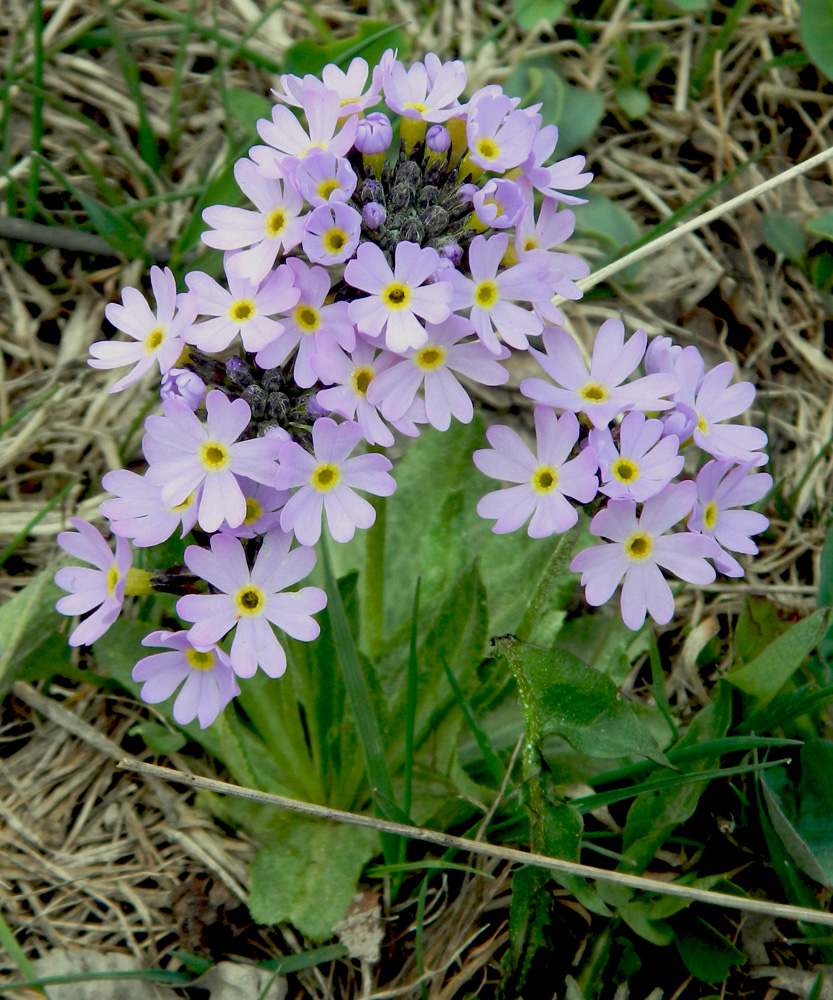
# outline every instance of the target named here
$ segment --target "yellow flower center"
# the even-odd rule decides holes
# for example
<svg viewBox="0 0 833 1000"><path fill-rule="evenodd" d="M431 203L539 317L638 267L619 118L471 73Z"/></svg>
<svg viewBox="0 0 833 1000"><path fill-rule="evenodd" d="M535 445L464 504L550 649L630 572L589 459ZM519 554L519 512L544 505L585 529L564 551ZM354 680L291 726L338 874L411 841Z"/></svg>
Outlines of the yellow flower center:
<svg viewBox="0 0 833 1000"><path fill-rule="evenodd" d="M310 306L306 304L301 304L296 309L294 313L294 317L297 324L305 333L312 333L319 327L320 321L318 312Z"/></svg>
<svg viewBox="0 0 833 1000"><path fill-rule="evenodd" d="M638 465L631 460L626 458L619 458L612 465L611 470L614 477L622 483L629 484L635 481L640 475Z"/></svg>
<svg viewBox="0 0 833 1000"><path fill-rule="evenodd" d="M424 103L414 102L407 102L402 105L406 109L411 109L415 110L421 114L425 113L428 109L428 105Z"/></svg>
<svg viewBox="0 0 833 1000"><path fill-rule="evenodd" d="M498 217L504 214L503 208L501 203L497 199L493 198L485 198L483 202L483 206L490 205L494 205L497 210L497 217Z"/></svg>
<svg viewBox="0 0 833 1000"><path fill-rule="evenodd" d="M192 492L187 496L185 500L178 504L168 508L169 512L178 513L186 509L194 502L195 496L195 492Z"/></svg>
<svg viewBox="0 0 833 1000"><path fill-rule="evenodd" d="M414 357L414 361L417 366L426 371L431 371L443 365L446 358L446 351L439 345L428 344L421 349Z"/></svg>
<svg viewBox="0 0 833 1000"><path fill-rule="evenodd" d="M348 234L340 228L334 227L327 232L323 238L324 248L330 253L334 254L340 252L348 242Z"/></svg>
<svg viewBox="0 0 833 1000"><path fill-rule="evenodd" d="M196 670L203 671L212 669L215 657L213 653L209 651L201 652L193 648L189 648L186 652L186 658L190 666Z"/></svg>
<svg viewBox="0 0 833 1000"><path fill-rule="evenodd" d="M210 472L218 472L224 470L228 465L230 458L230 454L228 449L224 444L214 441L207 441L200 448L198 456L205 468Z"/></svg>
<svg viewBox="0 0 833 1000"><path fill-rule="evenodd" d="M558 481L558 471L552 467L546 466L540 466L533 474L531 478L531 484L533 489L538 493L545 494L556 488Z"/></svg>
<svg viewBox="0 0 833 1000"><path fill-rule="evenodd" d="M302 152L301 158L305 157L308 152L315 149L326 149L326 144L321 142L311 142L306 146Z"/></svg>
<svg viewBox="0 0 833 1000"><path fill-rule="evenodd" d="M257 310L254 301L250 299L241 299L232 303L228 314L230 318L236 322L244 323L251 319Z"/></svg>
<svg viewBox="0 0 833 1000"><path fill-rule="evenodd" d="M317 195L327 201L334 191L341 190L341 186L335 178L328 178L320 183L317 190Z"/></svg>
<svg viewBox="0 0 833 1000"><path fill-rule="evenodd" d="M117 567L114 563L110 568L107 575L107 589L110 597L114 596L115 589L120 579L120 575Z"/></svg>
<svg viewBox="0 0 833 1000"><path fill-rule="evenodd" d="M367 389L375 374L375 373L370 367L357 367L352 370L351 375L351 383L356 393L362 396L366 395Z"/></svg>
<svg viewBox="0 0 833 1000"><path fill-rule="evenodd" d="M320 492L327 492L333 489L338 484L340 477L339 467L331 463L322 463L315 468L311 477L310 482L313 488Z"/></svg>
<svg viewBox="0 0 833 1000"><path fill-rule="evenodd" d="M704 435L708 435L710 432L709 424L703 417L703 416L698 413L697 430Z"/></svg>
<svg viewBox="0 0 833 1000"><path fill-rule="evenodd" d="M286 213L283 209L275 209L266 217L265 224L265 230L268 238L273 239L280 235L286 227L288 221Z"/></svg>
<svg viewBox="0 0 833 1000"><path fill-rule="evenodd" d="M489 309L497 302L499 297L496 283L491 280L486 280L481 282L476 286L474 295L475 303L482 308Z"/></svg>
<svg viewBox="0 0 833 1000"><path fill-rule="evenodd" d="M150 331L145 339L144 343L145 353L151 353L158 349L165 339L166 329L164 326L157 326Z"/></svg>
<svg viewBox="0 0 833 1000"><path fill-rule="evenodd" d="M400 283L394 282L382 291L382 299L389 309L394 310L398 310L407 308L411 297L411 291L408 286Z"/></svg>
<svg viewBox="0 0 833 1000"><path fill-rule="evenodd" d="M524 241L523 247L524 251L528 251L533 250L538 248L538 244L536 240L532 237L527 237Z"/></svg>
<svg viewBox="0 0 833 1000"><path fill-rule="evenodd" d="M703 517L704 525L707 529L712 530L716 523L719 511L715 501L710 501L705 507Z"/></svg>
<svg viewBox="0 0 833 1000"><path fill-rule="evenodd" d="M500 154L500 148L493 138L483 137L475 141L475 151L480 157L486 160L492 160L497 159Z"/></svg>
<svg viewBox="0 0 833 1000"><path fill-rule="evenodd" d="M642 531L637 531L626 540L624 547L626 556L635 562L641 562L649 557L653 549L653 541L651 535Z"/></svg>
<svg viewBox="0 0 833 1000"><path fill-rule="evenodd" d="M261 589L250 583L239 590L235 595L234 599L238 619L245 616L252 616L261 614L266 601L265 596Z"/></svg>
<svg viewBox="0 0 833 1000"><path fill-rule="evenodd" d="M591 404L597 404L606 401L609 397L609 391L604 385L593 382L588 382L578 390L578 396L585 402Z"/></svg>
<svg viewBox="0 0 833 1000"><path fill-rule="evenodd" d="M247 526L255 522L262 516L263 512L262 505L255 499L250 497L246 499L246 511L244 519L242 523Z"/></svg>

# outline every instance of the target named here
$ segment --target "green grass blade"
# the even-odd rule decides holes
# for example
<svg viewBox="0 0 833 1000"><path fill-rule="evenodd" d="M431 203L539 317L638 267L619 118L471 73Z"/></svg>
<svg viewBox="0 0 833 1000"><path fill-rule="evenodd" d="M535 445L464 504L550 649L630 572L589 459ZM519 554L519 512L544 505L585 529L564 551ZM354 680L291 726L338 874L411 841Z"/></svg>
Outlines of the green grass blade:
<svg viewBox="0 0 833 1000"><path fill-rule="evenodd" d="M784 765L784 759L769 762L746 765L731 768L717 769L686 773L645 782L641 784L580 797L570 802L583 813L650 792L688 784L746 774Z"/></svg>
<svg viewBox="0 0 833 1000"><path fill-rule="evenodd" d="M6 547L0 553L0 568L11 557L19 546L24 541L31 531L52 509L64 500L77 481L73 479L42 507L18 533L14 536Z"/></svg>
<svg viewBox="0 0 833 1000"><path fill-rule="evenodd" d="M43 129L43 97L36 93L32 97L31 150L33 154L28 179L29 204L26 210L26 218L31 221L36 215L33 203L40 202L40 166L38 158L42 151ZM34 45L33 83L40 91L43 87L43 66L44 62L43 41L43 17L42 0L32 0L33 18L32 26Z"/></svg>
<svg viewBox="0 0 833 1000"><path fill-rule="evenodd" d="M0 427L0 437L15 426L29 414L35 410L44 402L53 396L61 387L61 383L56 381L54 385L47 390L37 396L10 416Z"/></svg>
<svg viewBox="0 0 833 1000"><path fill-rule="evenodd" d="M365 872L372 877L379 877L396 872L407 872L425 870L458 870L493 880L494 876L479 869L463 864L435 858L427 858L416 861L374 866L369 867Z"/></svg>
<svg viewBox="0 0 833 1000"><path fill-rule="evenodd" d="M31 965L15 936L7 924L0 911L0 944L5 950L9 957L27 981L23 983L3 986L3 990L16 989L36 989L48 1000L48 995L43 986L39 985Z"/></svg>
<svg viewBox="0 0 833 1000"><path fill-rule="evenodd" d="M117 23L110 0L105 0L107 23L111 38L127 88L135 105L138 119L138 147L140 155L154 174L158 174L161 163L157 141L150 126L146 112L141 88L138 64L130 51Z"/></svg>
<svg viewBox="0 0 833 1000"><path fill-rule="evenodd" d="M452 689L456 701L462 712L480 750L487 770L492 783L495 788L499 787L505 775L505 770L502 766L488 736L476 717L470 704L453 673L443 657L443 665L448 682Z"/></svg>
<svg viewBox="0 0 833 1000"><path fill-rule="evenodd" d="M751 0L736 0L729 9L720 30L714 40L706 46L692 71L690 79L690 92L698 96L704 83L711 73L717 52L725 50L728 46L740 20L751 5Z"/></svg>
<svg viewBox="0 0 833 1000"><path fill-rule="evenodd" d="M327 605L336 653L343 674L348 695L352 706L368 772L373 798L378 811L384 815L383 801L395 802L391 780L383 747L380 728L374 712L364 672L361 665L342 599L333 573L327 540L322 537L320 546L323 556ZM386 859L391 863L397 858L398 850L396 838L383 834L382 842Z"/></svg>

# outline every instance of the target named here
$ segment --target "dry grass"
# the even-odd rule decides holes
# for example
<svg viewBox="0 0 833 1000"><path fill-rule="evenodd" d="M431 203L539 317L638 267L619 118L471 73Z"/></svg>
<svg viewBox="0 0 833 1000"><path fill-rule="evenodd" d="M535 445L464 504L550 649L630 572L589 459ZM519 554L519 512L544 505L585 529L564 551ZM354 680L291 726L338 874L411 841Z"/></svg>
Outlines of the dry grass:
<svg viewBox="0 0 833 1000"><path fill-rule="evenodd" d="M831 209L830 165L766 195L645 264L636 282L606 298L590 297L568 309L569 325L586 343L602 319L613 316L698 346L710 361L729 359L760 388L754 420L766 422L778 494L791 500L793 517L773 521L773 536L743 582L729 581L680 598L678 609L691 635L669 680L672 695L695 699L703 684L693 666L698 649L751 593L769 594L789 612L812 608L830 499L833 425L833 363L829 346L829 300L796 268L762 249L761 213L779 213L801 221ZM128 731L145 710L89 689L53 689L49 695L90 727L75 735L15 697L5 703L0 770L0 874L5 916L29 956L67 945L132 951L139 963L156 963L188 932L183 912L172 910L172 893L196 868L210 872L232 898L241 894L250 847L191 809L188 796L137 782L113 770ZM694 101L687 89L705 28L688 15L647 21L635 3L620 0L603 23L581 25L596 41L587 49L542 29L524 34L511 24L468 63L473 85L502 80L521 58L552 53L565 79L605 94L608 112L586 151L597 176L594 187L626 207L643 229L669 215L771 142L771 150L718 196L725 199L830 145L833 93L812 90L812 72L760 66L797 42L798 3L782 0L750 6ZM74 481L66 500L40 520L0 572L0 594L7 598L54 558L56 535L71 514L95 518L103 472L120 464L119 451L149 391L141 386L112 397L105 391L113 377L85 366L86 349L100 334L104 307L125 284L141 284L143 266L96 260L86 270L77 254L35 247L18 256L0 244L0 425L41 401L0 436L0 546L24 529L58 490ZM132 46L141 70L147 119L160 142L176 142L176 160L165 174L146 184L134 147L138 114L112 47L96 59L70 42L106 24L106 6L96 0L43 0L48 17L44 43L62 49L46 61L43 86L47 95L84 112L81 120L47 98L42 154L86 194L95 194L89 163L136 199L191 188L218 166L218 134L227 121L220 94L204 67L224 57L212 40L193 36L182 54L175 22L149 18L140 0L112 3L120 27L147 32ZM464 986L474 992L495 978L495 958L506 941L507 872L490 881L473 877L428 899L424 938L427 996L449 1000ZM412 0L371 0L366 8L328 0L314 9L339 34L347 34L364 13L403 22L417 56L428 49L457 54L471 52L512 6L471 0L438 3L429 16ZM387 915L400 961L385 960L377 973L341 963L300 977L305 995L421 996L413 948L414 901ZM613 53L617 38L660 36L670 48L670 62L652 91L655 100L645 122L632 127L615 112ZM262 11L252 0L169 0L166 8L240 39ZM9 174L0 178L3 195L11 178L25 184L34 162L30 155L32 95L15 86L6 127ZM246 42L250 50L278 63L291 41L312 34L303 4L289 0ZM188 222L192 199L150 205L141 216L152 246L164 252ZM20 38L17 69L31 63L30 0L0 0L4 62ZM41 168L42 198L58 226L84 217L79 205ZM267 94L274 78L238 58L224 69L225 86ZM246 946L253 956L275 948L277 939L251 929ZM178 116L171 117L171 84L179 55L184 59ZM300 948L289 933L284 946Z"/></svg>

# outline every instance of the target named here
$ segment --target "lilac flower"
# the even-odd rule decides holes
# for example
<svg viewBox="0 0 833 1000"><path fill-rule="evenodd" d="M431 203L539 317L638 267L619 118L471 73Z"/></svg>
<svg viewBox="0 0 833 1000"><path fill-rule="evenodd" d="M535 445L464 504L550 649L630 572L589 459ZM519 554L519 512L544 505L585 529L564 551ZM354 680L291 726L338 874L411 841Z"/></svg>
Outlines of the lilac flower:
<svg viewBox="0 0 833 1000"><path fill-rule="evenodd" d="M379 156L385 152L391 144L393 135L392 128L389 118L381 112L373 112L364 119L359 121L355 143L355 149L366 156Z"/></svg>
<svg viewBox="0 0 833 1000"><path fill-rule="evenodd" d="M234 255L227 260L227 272L239 279L247 279L257 285L267 276L281 250L286 253L299 244L303 235L302 199L289 180L264 177L252 161L244 158L237 161L234 168L235 179L243 192L256 207L257 211L221 205L210 206L203 211L202 218L212 229L202 234L201 239L208 246L224 250L251 248Z"/></svg>
<svg viewBox="0 0 833 1000"><path fill-rule="evenodd" d="M712 537L721 547L720 554L714 557L715 566L726 576L739 577L745 575L742 565L725 550L753 555L759 551L751 536L768 528L769 519L758 512L734 509L752 504L761 499L772 486L772 477L765 473L749 474L750 464L735 466L729 461L711 460L704 465L696 477L697 501L688 523L688 529Z"/></svg>
<svg viewBox="0 0 833 1000"><path fill-rule="evenodd" d="M203 404L207 390L205 384L197 374L187 369L174 368L166 372L162 379L160 390L160 396L163 401L170 398L181 398L194 412Z"/></svg>
<svg viewBox="0 0 833 1000"><path fill-rule="evenodd" d="M351 351L355 343L355 332L348 314L348 304L344 302L325 304L330 288L330 276L322 267L310 267L298 258L288 258L286 265L292 275L299 297L291 313L282 320L283 331L279 338L268 345L256 355L256 363L265 370L283 364L297 347L293 375L297 385L303 388L310 388L316 382L316 374L311 365L311 360L317 351L325 349L328 344L334 342Z"/></svg>
<svg viewBox="0 0 833 1000"><path fill-rule="evenodd" d="M561 409L585 413L596 428L606 426L617 414L630 409L649 411L667 409L673 404L663 397L679 389L679 382L675 376L657 372L626 384L622 384L640 363L645 351L647 336L644 330L637 330L626 344L624 340L624 325L618 319L608 319L601 325L596 338L589 373L574 338L563 329L555 327L544 330L545 354L531 348L531 353L545 371L562 389L540 378L525 378L520 385L521 392L536 401Z"/></svg>
<svg viewBox="0 0 833 1000"><path fill-rule="evenodd" d="M297 165L294 177L296 188L310 204L317 207L332 201L347 202L355 190L357 183L356 174L346 159L335 157L331 152L319 151L309 155ZM299 231L298 243L303 233Z"/></svg>
<svg viewBox="0 0 833 1000"><path fill-rule="evenodd" d="M201 485L202 491L199 503L199 524L204 531L215 531L224 520L232 527L240 526L246 515L246 502L235 475L242 475L271 486L275 468L275 459L282 443L274 438L265 437L242 441L236 440L249 424L252 412L244 399L229 400L220 390L212 390L206 397L207 421L204 425L182 401L173 399L163 403L163 416L149 416L146 422L146 433L155 443L156 450L146 475L149 483L161 486L161 503L174 507L182 503Z"/></svg>
<svg viewBox="0 0 833 1000"><path fill-rule="evenodd" d="M342 263L352 257L359 243L361 228L361 215L351 207L339 202L331 202L315 208L306 218L306 227L302 242L304 252L310 261L320 264L331 265Z"/></svg>
<svg viewBox="0 0 833 1000"><path fill-rule="evenodd" d="M89 349L92 357L87 363L96 369L111 369L134 363L132 370L111 386L109 392L117 392L136 382L157 363L162 375L174 366L184 348L183 335L197 316L191 296L177 295L175 279L170 269L153 266L150 271L151 284L156 302L156 311L151 310L144 296L136 288L128 287L122 291L122 304L110 303L105 307L105 316L116 328L133 338L135 342L99 341L92 344Z"/></svg>
<svg viewBox="0 0 833 1000"><path fill-rule="evenodd" d="M302 79L294 75L286 74L279 77L284 94L273 91L277 97L286 103L298 107L305 107L304 90L317 85L321 89L335 92L339 97L340 112L342 116L362 111L376 104L380 100L381 78L378 68L374 71L370 88L363 94L367 80L369 68L367 63L362 57L356 57L351 62L346 72L335 64L328 64L323 67L320 81L309 74Z"/></svg>
<svg viewBox="0 0 833 1000"><path fill-rule="evenodd" d="M601 492L612 498L629 498L642 503L658 493L680 473L684 464L684 457L678 454L679 442L675 436L662 437L663 425L659 419L646 419L641 411L631 411L625 415L619 426L619 443L617 447L608 428L596 428L590 432L589 443L597 451L602 481Z"/></svg>
<svg viewBox="0 0 833 1000"><path fill-rule="evenodd" d="M308 575L315 564L315 551L303 546L290 551L291 536L278 530L266 534L253 568L249 569L243 547L237 538L221 533L212 536L209 550L191 545L185 551L185 562L190 570L209 583L216 593L184 596L177 601L177 613L183 619L194 623L188 633L189 640L197 647L210 646L235 628L230 655L232 668L238 677L252 677L259 666L269 677L280 677L286 669L286 653L273 632L272 624L298 640L311 641L319 636L320 628L311 616L324 608L327 597L319 587L306 587L296 592L283 592Z"/></svg>
<svg viewBox="0 0 833 1000"><path fill-rule="evenodd" d="M758 451L766 446L768 440L766 435L761 429L741 424L724 424L725 420L738 415L750 407L755 397L755 386L748 381L729 386L734 374L734 365L726 361L707 372L698 387L692 408L696 413L697 422L693 432L694 443L702 449L717 458L756 465L766 464L767 456Z"/></svg>
<svg viewBox="0 0 833 1000"><path fill-rule="evenodd" d="M523 163L530 154L536 127L534 122L522 111L513 110L512 100L501 93L484 93L470 107L466 127L469 151L467 159L482 171L503 173Z"/></svg>
<svg viewBox="0 0 833 1000"><path fill-rule="evenodd" d="M218 530L239 538L253 538L280 527L280 511L290 496L290 490L278 490L271 486L256 482L241 476L238 481L246 503L246 514L240 525L231 528L226 521L222 523Z"/></svg>
<svg viewBox="0 0 833 1000"><path fill-rule="evenodd" d="M331 90L303 87L299 101L304 110L310 131L306 133L295 115L287 108L279 104L273 107L270 121L263 119L258 120L257 129L260 136L270 147L287 156L301 160L311 151L324 148L338 157L344 157L352 146L355 138L358 120L357 115L351 115L337 134L336 129L342 115L339 94Z"/></svg>
<svg viewBox="0 0 833 1000"><path fill-rule="evenodd" d="M132 670L133 681L144 682L140 693L143 700L150 704L157 704L167 699L185 681L173 705L173 718L182 726L197 718L202 729L210 725L240 691L229 656L215 644L197 647L191 643L186 631L174 632L159 630L151 633L142 640L142 645L168 648L168 652L157 653L140 659Z"/></svg>
<svg viewBox="0 0 833 1000"><path fill-rule="evenodd" d="M330 533L336 541L347 542L353 537L356 527L367 529L374 523L376 514L372 505L352 491L356 488L380 496L389 496L395 491L395 482L387 472L393 467L388 459L378 454L368 454L347 458L363 435L357 423L348 422L338 425L329 418L319 418L313 425L312 432L314 452L313 456L295 442L286 443L280 454L280 463L275 484L280 489L300 487L284 507L281 517L281 528L287 532L293 531L301 545L314 545L320 537L323 509Z"/></svg>
<svg viewBox="0 0 833 1000"><path fill-rule="evenodd" d="M442 280L421 288L435 271L439 262L439 254L432 248L420 248L417 244L404 241L396 245L394 270L390 268L382 250L373 243L362 243L355 258L346 265L344 279L352 287L370 293L350 303L349 314L359 331L371 337L379 337L384 333L386 346L397 353L423 345L428 337L417 316L431 323L441 322L449 316L452 285Z"/></svg>
<svg viewBox="0 0 833 1000"><path fill-rule="evenodd" d="M516 304L517 301L529 301L541 295L541 283L545 275L541 266L535 262L526 262L498 271L509 242L509 234L499 233L488 239L482 235L475 237L469 248L469 263L471 280L456 270L452 276L454 288L452 307L455 311L470 308L470 318L479 339L496 356L502 351L498 336L511 346L522 350L529 347L527 337L542 332L542 323L534 313Z"/></svg>
<svg viewBox="0 0 833 1000"><path fill-rule="evenodd" d="M696 485L690 481L668 485L662 492L645 503L638 521L635 501L626 499L613 500L591 520L590 532L612 541L583 550L575 556L569 568L580 573L587 603L597 607L610 599L619 583L623 581L620 604L623 621L632 631L641 628L647 611L658 624L667 624L674 614L674 602L671 590L660 569L665 568L687 582L698 584L711 583L715 578L714 568L705 560L719 555L720 549L714 539L688 532L665 535L669 530L691 512L696 496Z"/></svg>
<svg viewBox="0 0 833 1000"><path fill-rule="evenodd" d="M377 352L376 347L364 339L359 338L349 356L336 345L313 357L313 366L323 384L334 386L318 391L316 398L322 407L349 420L354 420L359 424L364 438L368 443L390 447L394 442L393 435L367 396L370 385L378 375L400 361L400 356L387 351ZM416 437L416 430L412 424L403 425L401 421L393 424L405 433Z"/></svg>
<svg viewBox="0 0 833 1000"><path fill-rule="evenodd" d="M191 327L186 336L187 342L209 353L219 353L225 350L236 335L240 335L245 351L252 352L261 350L278 337L284 328L271 316L288 311L298 300L300 293L294 286L292 272L283 264L262 282L257 283L227 272L229 290L224 289L220 284L203 272L195 271L188 273L185 278L186 284L195 296L200 314L215 317Z"/></svg>
<svg viewBox="0 0 833 1000"><path fill-rule="evenodd" d="M477 218L483 227L502 229L514 226L524 213L525 204L522 192L517 184L508 179L491 179L473 196L472 203Z"/></svg>
<svg viewBox="0 0 833 1000"><path fill-rule="evenodd" d="M70 616L80 615L98 609L75 627L68 640L72 646L90 645L103 635L118 617L124 599L127 575L133 561L129 542L117 537L115 556L97 529L80 518L71 518L70 522L77 532L61 532L57 537L58 545L71 556L92 564L97 569L75 566L65 566L55 573L55 584L70 593L56 602L57 612Z"/></svg>
<svg viewBox="0 0 833 1000"><path fill-rule="evenodd" d="M498 519L492 529L496 534L515 531L532 515L528 530L529 537L538 538L564 532L577 523L577 509L566 499L567 495L581 503L588 503L596 496L598 489L596 453L591 447L583 449L575 458L567 460L579 437L579 424L574 414L565 412L559 420L550 408L538 406L534 410L537 444L537 455L530 450L518 433L504 425L494 425L487 430L487 438L494 450L474 451L473 460L479 470L490 477L520 484L486 494L478 503L477 512L481 517Z"/></svg>
<svg viewBox="0 0 833 1000"><path fill-rule="evenodd" d="M465 87L466 75L464 64L459 59L442 64L436 56L432 64L430 77L426 64L416 62L407 70L401 62L394 62L383 79L383 92L388 107L404 119L419 119L426 122L441 123L458 113L457 100Z"/></svg>
<svg viewBox="0 0 833 1000"><path fill-rule="evenodd" d="M431 425L443 431L448 429L452 415L463 423L471 422L473 414L472 401L453 373L457 372L478 383L498 386L508 380L509 374L498 362L493 354L478 342L462 344L458 342L473 332L471 323L460 316L452 316L441 324L426 325L427 343L418 349L408 349L403 359L376 376L367 389L368 402L381 408L384 418L394 421L402 418L411 406L420 386L424 386L426 414Z"/></svg>
<svg viewBox="0 0 833 1000"><path fill-rule="evenodd" d="M569 205L582 204L588 200L563 193L563 189L574 190L582 188L589 184L593 177L592 172L583 172L586 157L578 155L561 160L547 167L543 165L555 150L558 138L557 126L549 125L537 131L532 140L532 147L529 157L522 165L523 174L531 184L548 198L555 199Z"/></svg>
<svg viewBox="0 0 833 1000"><path fill-rule="evenodd" d="M200 493L198 489L189 494L184 501L174 506L165 506L161 500L162 486L150 483L146 478L127 470L122 469L107 472L102 480L102 487L115 496L102 502L99 509L110 522L111 531L117 536L131 539L135 546L146 547L160 544L167 539L181 526L181 537L185 536L196 523L199 506Z"/></svg>

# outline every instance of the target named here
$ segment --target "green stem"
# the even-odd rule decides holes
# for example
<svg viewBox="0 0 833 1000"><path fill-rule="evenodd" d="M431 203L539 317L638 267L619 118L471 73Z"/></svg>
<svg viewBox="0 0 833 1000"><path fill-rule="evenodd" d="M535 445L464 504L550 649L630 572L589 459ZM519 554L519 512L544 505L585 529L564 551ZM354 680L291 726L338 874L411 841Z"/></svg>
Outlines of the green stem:
<svg viewBox="0 0 833 1000"><path fill-rule="evenodd" d="M363 627L365 640L364 646L372 657L377 653L381 645L384 633L384 596L387 502L385 497L374 497L372 501L376 514L376 520L367 533L366 538L364 581L364 604Z"/></svg>
<svg viewBox="0 0 833 1000"><path fill-rule="evenodd" d="M551 602L552 591L561 577L565 574L581 527L580 523L559 536L548 563L529 602L515 634L520 641L528 642L534 628Z"/></svg>

